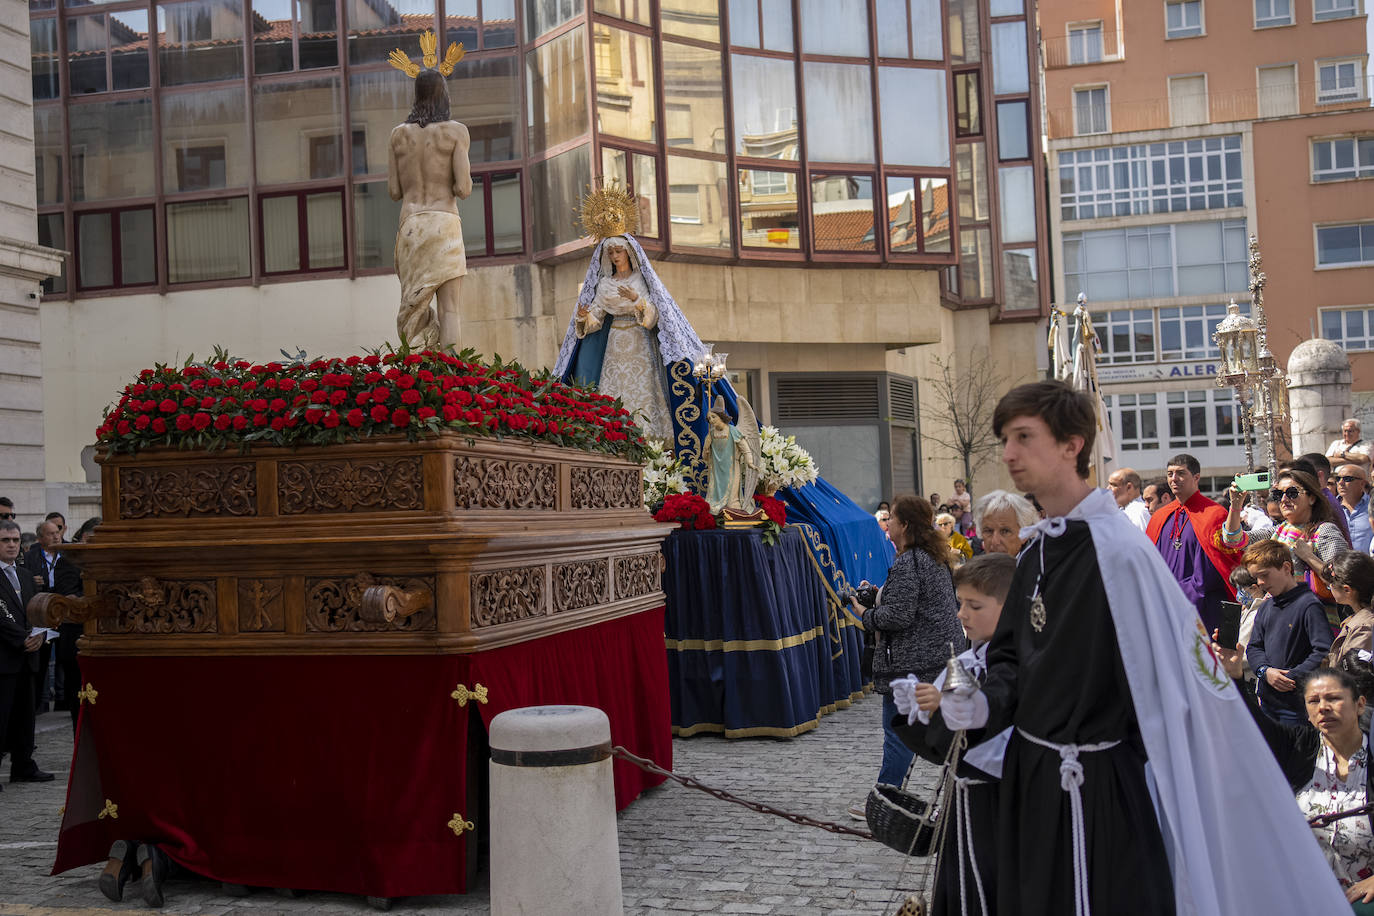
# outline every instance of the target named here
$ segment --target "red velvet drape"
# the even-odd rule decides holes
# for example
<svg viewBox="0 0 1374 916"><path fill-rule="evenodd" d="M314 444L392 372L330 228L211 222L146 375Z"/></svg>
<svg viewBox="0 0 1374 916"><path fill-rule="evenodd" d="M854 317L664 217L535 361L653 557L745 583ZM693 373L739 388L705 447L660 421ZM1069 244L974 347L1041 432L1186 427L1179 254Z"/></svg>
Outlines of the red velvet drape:
<svg viewBox="0 0 1374 916"><path fill-rule="evenodd" d="M608 712L614 740L669 765L672 754L661 609L472 656L300 656L82 659L83 679L97 689L96 703L83 707L54 873L103 859L115 838L157 841L178 863L214 879L253 886L327 890L388 897L465 892L465 856L474 833L455 834L448 824L455 814L479 823L487 812L466 810L467 715L476 705L485 720L507 708L550 703L594 704ZM616 764L616 795L619 808L660 779ZM457 684L488 687L489 703L460 705L450 696Z"/></svg>

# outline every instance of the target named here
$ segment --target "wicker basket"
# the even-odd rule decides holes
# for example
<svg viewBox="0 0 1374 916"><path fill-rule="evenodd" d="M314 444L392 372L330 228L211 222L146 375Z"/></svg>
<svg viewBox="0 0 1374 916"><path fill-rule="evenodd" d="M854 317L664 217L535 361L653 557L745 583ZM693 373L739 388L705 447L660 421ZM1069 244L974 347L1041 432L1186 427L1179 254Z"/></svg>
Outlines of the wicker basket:
<svg viewBox="0 0 1374 916"><path fill-rule="evenodd" d="M940 812L938 807L926 823L927 803L903 788L887 784L876 784L867 797L865 811L867 823L874 839L903 854L926 856L930 854Z"/></svg>

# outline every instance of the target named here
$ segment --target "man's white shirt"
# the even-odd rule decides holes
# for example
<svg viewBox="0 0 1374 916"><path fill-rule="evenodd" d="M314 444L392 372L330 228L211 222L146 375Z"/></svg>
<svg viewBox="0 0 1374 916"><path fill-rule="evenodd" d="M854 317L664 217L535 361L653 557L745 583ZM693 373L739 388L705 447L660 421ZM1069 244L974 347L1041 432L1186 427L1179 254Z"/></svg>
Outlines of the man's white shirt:
<svg viewBox="0 0 1374 916"><path fill-rule="evenodd" d="M1137 498L1121 508L1121 512L1139 529L1143 532L1147 530L1151 516L1143 498Z"/></svg>

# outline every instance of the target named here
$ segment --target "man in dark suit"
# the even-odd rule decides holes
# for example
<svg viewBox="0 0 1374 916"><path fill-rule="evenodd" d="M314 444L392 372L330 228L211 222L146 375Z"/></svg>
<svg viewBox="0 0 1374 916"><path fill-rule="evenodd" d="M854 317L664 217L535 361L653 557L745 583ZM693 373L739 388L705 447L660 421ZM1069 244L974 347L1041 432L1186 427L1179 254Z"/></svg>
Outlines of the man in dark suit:
<svg viewBox="0 0 1374 916"><path fill-rule="evenodd" d="M66 522L59 523L60 515L54 513L37 527L38 541L26 556L25 565L32 575L39 592L51 592L71 596L82 594L83 586L80 570L63 549L64 545L60 535ZM77 658L76 640L83 634L82 625L64 623L59 626L60 637L55 644L55 660L61 671L67 705L75 728L79 706L76 695L80 689L80 676ZM48 644L39 653L40 678L36 686L36 697L40 711L43 705L42 694L46 685L45 666Z"/></svg>
<svg viewBox="0 0 1374 916"><path fill-rule="evenodd" d="M4 519L0 524L0 742L0 747L11 754L10 782L39 782L53 780L53 774L40 770L33 759L35 724L33 693L34 676L37 666L37 651L45 638L40 634L31 636L25 609L36 588L28 572L17 565L21 531L16 522Z"/></svg>

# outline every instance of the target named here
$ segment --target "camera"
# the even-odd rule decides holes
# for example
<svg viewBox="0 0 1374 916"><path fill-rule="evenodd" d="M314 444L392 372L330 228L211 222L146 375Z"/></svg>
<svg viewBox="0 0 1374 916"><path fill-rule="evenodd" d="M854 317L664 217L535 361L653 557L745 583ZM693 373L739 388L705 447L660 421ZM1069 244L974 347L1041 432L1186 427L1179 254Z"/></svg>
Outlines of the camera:
<svg viewBox="0 0 1374 916"><path fill-rule="evenodd" d="M854 596L864 608L873 608L877 602L878 588L871 584L864 582L854 590Z"/></svg>

